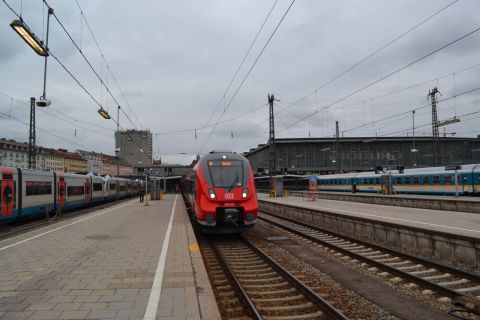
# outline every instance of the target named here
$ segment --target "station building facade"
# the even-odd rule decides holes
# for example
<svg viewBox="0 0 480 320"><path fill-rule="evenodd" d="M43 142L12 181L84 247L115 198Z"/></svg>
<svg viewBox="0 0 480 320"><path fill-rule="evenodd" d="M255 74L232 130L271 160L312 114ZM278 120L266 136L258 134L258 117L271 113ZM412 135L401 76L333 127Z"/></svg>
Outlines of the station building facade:
<svg viewBox="0 0 480 320"><path fill-rule="evenodd" d="M435 161L432 137L416 137L414 146L412 137L350 137L347 138L296 138L277 139L275 144L276 156L276 171L284 173L325 173L359 171L366 171L373 170L377 166L389 167L402 166L406 168L480 163L480 138L462 138L442 137L438 138L437 156ZM270 144L263 144L244 153L251 164L255 174L263 174L268 171L270 160Z"/></svg>

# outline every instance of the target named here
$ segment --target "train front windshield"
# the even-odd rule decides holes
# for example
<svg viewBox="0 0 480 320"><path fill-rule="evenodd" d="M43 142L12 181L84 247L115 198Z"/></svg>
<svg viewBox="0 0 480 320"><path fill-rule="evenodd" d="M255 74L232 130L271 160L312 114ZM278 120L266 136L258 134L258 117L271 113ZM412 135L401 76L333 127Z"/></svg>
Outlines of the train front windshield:
<svg viewBox="0 0 480 320"><path fill-rule="evenodd" d="M243 165L242 161L236 160L223 161L219 160L213 161L208 161L208 166L212 182L214 187L221 187L231 189L234 187L242 186L243 182Z"/></svg>

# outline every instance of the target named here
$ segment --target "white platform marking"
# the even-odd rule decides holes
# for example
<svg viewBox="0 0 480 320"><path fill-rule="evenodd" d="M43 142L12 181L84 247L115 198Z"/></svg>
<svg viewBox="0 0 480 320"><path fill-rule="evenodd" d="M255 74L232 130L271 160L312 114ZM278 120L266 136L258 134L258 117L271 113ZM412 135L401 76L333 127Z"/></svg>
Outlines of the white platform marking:
<svg viewBox="0 0 480 320"><path fill-rule="evenodd" d="M150 294L148 304L144 316L144 320L151 319L149 320L155 319L161 294L163 278L166 261L166 255L167 255L174 215L175 211L176 203L178 195L176 195L170 218L163 244L156 271Z"/></svg>
<svg viewBox="0 0 480 320"><path fill-rule="evenodd" d="M475 230L456 227L452 227L444 225L435 224L413 220L390 217L364 213L353 211L341 209L332 208L328 207L315 206L300 204L298 205L304 207L319 210L324 209L336 210L332 213L345 213L363 216L373 217L388 220L407 222L424 225L449 229L456 230L472 232L476 233L480 233L480 230Z"/></svg>
<svg viewBox="0 0 480 320"><path fill-rule="evenodd" d="M82 219L68 224L42 233L26 239L20 241L0 248L0 252L7 249L24 243L29 241L43 236L70 226L93 218L110 212L117 209L121 208L130 204L133 201L129 201L128 203L103 211L99 213Z"/></svg>

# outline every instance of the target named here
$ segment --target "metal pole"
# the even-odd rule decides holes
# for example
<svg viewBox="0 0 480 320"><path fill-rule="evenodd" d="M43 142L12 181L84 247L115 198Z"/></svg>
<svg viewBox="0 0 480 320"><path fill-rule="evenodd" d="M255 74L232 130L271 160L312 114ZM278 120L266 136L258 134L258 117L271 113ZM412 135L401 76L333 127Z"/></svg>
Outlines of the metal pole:
<svg viewBox="0 0 480 320"><path fill-rule="evenodd" d="M276 175L276 161L275 138L274 115L274 101L275 99L273 94L268 94L269 112L269 142L270 146L269 148L270 152L270 156L269 161L270 162L269 169L270 179L270 183L272 183L272 175Z"/></svg>
<svg viewBox="0 0 480 320"><path fill-rule="evenodd" d="M413 165L416 166L416 151L415 144L415 110L412 110L412 123L413 139L412 137L413 145Z"/></svg>
<svg viewBox="0 0 480 320"><path fill-rule="evenodd" d="M117 178L119 175L119 152L121 152L117 149L119 149L117 139L116 140L116 146L117 164ZM120 106L118 106L117 113L117 134L119 137L119 120L120 110Z"/></svg>
<svg viewBox="0 0 480 320"><path fill-rule="evenodd" d="M54 13L54 12L53 8L49 7L48 9L47 20L46 40L46 45L47 53L49 50L48 46L49 38L49 27L50 15ZM47 63L48 55L45 56L44 69L44 76L43 93L42 97L45 99L46 99L46 87L47 67Z"/></svg>
<svg viewBox="0 0 480 320"><path fill-rule="evenodd" d="M458 182L457 173L457 169L455 169L455 197L458 197Z"/></svg>
<svg viewBox="0 0 480 320"><path fill-rule="evenodd" d="M31 169L36 169L36 144L35 115L35 98L31 96L30 101L30 119L29 136L28 157L28 168Z"/></svg>
<svg viewBox="0 0 480 320"><path fill-rule="evenodd" d="M148 201L148 173L146 168L145 170L145 197L146 201L145 206L149 206Z"/></svg>

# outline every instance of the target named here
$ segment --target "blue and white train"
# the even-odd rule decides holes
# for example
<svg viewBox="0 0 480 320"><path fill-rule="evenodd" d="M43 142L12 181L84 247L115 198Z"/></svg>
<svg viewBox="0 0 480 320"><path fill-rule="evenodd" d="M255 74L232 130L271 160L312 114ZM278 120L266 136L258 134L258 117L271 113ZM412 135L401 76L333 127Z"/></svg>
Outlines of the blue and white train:
<svg viewBox="0 0 480 320"><path fill-rule="evenodd" d="M6 167L0 167L0 224L11 222L16 220L42 216L51 216L60 211L83 207L102 202L117 200L138 194L140 182L126 179L107 176L103 177L90 174L85 175L59 172L52 172Z"/></svg>
<svg viewBox="0 0 480 320"><path fill-rule="evenodd" d="M354 184L357 192L365 192L380 193L390 182L394 193L407 194L423 194L454 195L457 191L459 195L478 195L480 192L480 164L471 164L469 165L464 165L457 172L457 187L455 184L455 172L450 170L445 170L445 167L435 167L412 169L407 169L402 173L395 170L385 173L365 172L328 175L318 176L318 191L351 191Z"/></svg>

